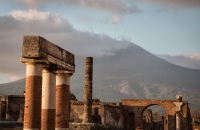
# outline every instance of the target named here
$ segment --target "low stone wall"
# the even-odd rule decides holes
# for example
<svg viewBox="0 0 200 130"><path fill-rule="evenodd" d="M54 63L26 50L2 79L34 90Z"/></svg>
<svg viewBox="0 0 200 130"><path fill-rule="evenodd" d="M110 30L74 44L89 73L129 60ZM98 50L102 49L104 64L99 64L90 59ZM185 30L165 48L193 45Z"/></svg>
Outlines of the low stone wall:
<svg viewBox="0 0 200 130"><path fill-rule="evenodd" d="M69 125L69 129L72 130L113 130L106 127L103 125L95 123L70 123Z"/></svg>
<svg viewBox="0 0 200 130"><path fill-rule="evenodd" d="M23 130L23 123L22 122L10 121L0 121L0 130Z"/></svg>

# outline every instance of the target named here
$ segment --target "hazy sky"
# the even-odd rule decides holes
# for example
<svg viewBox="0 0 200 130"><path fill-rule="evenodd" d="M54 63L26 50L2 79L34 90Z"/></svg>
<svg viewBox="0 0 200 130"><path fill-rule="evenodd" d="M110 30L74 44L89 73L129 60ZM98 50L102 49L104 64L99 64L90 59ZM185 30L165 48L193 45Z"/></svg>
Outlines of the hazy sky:
<svg viewBox="0 0 200 130"><path fill-rule="evenodd" d="M195 55L198 60L200 56L200 0L0 0L0 72L0 83L4 83L25 77L25 67L19 60L21 56L21 49L24 35L40 35L52 42L77 55L88 56L98 56L107 53L111 50L126 47L130 42L136 44L154 54L183 55L191 56Z"/></svg>

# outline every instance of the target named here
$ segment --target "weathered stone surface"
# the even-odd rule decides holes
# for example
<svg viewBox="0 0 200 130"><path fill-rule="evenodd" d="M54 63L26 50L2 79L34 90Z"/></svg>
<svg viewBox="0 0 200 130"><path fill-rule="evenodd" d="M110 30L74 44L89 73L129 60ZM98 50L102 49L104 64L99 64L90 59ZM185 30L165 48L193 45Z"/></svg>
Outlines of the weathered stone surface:
<svg viewBox="0 0 200 130"><path fill-rule="evenodd" d="M145 109L152 105L158 105L163 107L166 111L167 115L165 115L165 122L164 126L166 129L167 130L172 130L176 128L176 105L174 104L175 100L151 100L133 99L122 99L122 104L124 108L124 119L125 119L124 123L124 127L125 129L129 129L130 125L129 118L129 114L132 113L134 114L134 128L136 128L138 126L143 127L142 120L142 116ZM183 103L181 112L182 114L180 118L181 118L182 126L181 125L182 130L189 130L191 126L190 125L190 120L188 103L186 102L181 102Z"/></svg>
<svg viewBox="0 0 200 130"><path fill-rule="evenodd" d="M122 107L109 105L102 105L99 109L100 114L102 118L101 121L102 119L102 124L106 126L110 126L108 127L114 130L120 130L124 128L124 118L123 111Z"/></svg>
<svg viewBox="0 0 200 130"><path fill-rule="evenodd" d="M56 79L55 75L54 70L49 67L47 68L43 68L43 72L42 79L43 77L42 84L42 106L41 123L41 130L55 130L55 113L56 101L55 103L56 97Z"/></svg>
<svg viewBox="0 0 200 130"><path fill-rule="evenodd" d="M23 130L23 123L22 122L10 121L0 121L0 130Z"/></svg>
<svg viewBox="0 0 200 130"><path fill-rule="evenodd" d="M24 96L22 95L8 95L4 96L1 96L0 99L1 100L0 103L0 112L1 118L0 116L0 121L16 121L20 118L22 118L21 115L22 114L23 114L22 117L24 114L20 112L23 111L24 107Z"/></svg>
<svg viewBox="0 0 200 130"><path fill-rule="evenodd" d="M42 109L41 122L42 120L41 126L41 130L55 130L55 109Z"/></svg>
<svg viewBox="0 0 200 130"><path fill-rule="evenodd" d="M117 130L115 129L111 129L107 127L104 126L104 125L93 123L70 123L70 130Z"/></svg>
<svg viewBox="0 0 200 130"><path fill-rule="evenodd" d="M48 41L42 37L38 36L24 36L23 42L22 53L22 57L25 58L33 58L45 60L49 63L47 64L55 64L58 68L66 70L72 72L70 73L74 73L75 71L74 55L71 53L59 47Z"/></svg>
<svg viewBox="0 0 200 130"><path fill-rule="evenodd" d="M24 114L24 128L36 128L40 129L41 121L41 104L42 86L42 77L40 76L29 76L27 77L26 78L26 90L25 97Z"/></svg>
<svg viewBox="0 0 200 130"><path fill-rule="evenodd" d="M69 128L69 85L65 84L61 85L57 85L56 88L56 120L55 127L58 128Z"/></svg>
<svg viewBox="0 0 200 130"><path fill-rule="evenodd" d="M83 122L86 123L91 123L92 121L92 85L93 69L93 58L91 57L86 57L86 61L85 74L85 80L84 95L84 109Z"/></svg>

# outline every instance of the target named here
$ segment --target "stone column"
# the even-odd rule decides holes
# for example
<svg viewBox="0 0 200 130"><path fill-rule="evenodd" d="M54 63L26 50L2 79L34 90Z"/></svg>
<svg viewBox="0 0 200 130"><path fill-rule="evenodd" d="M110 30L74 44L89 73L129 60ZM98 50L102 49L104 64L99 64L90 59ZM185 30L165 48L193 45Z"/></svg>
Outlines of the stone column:
<svg viewBox="0 0 200 130"><path fill-rule="evenodd" d="M69 109L70 101L70 74L68 72L64 71L57 71L56 78L56 119L55 130L69 130L69 118L70 113Z"/></svg>
<svg viewBox="0 0 200 130"><path fill-rule="evenodd" d="M42 81L42 64L34 62L34 59L33 62L25 62L26 66L26 82L25 97L24 114L24 125L23 129L26 130L38 130L40 129L41 117L41 105Z"/></svg>
<svg viewBox="0 0 200 130"><path fill-rule="evenodd" d="M1 101L0 104L0 119L3 119L3 106Z"/></svg>
<svg viewBox="0 0 200 130"><path fill-rule="evenodd" d="M180 111L181 113L181 107L183 103L182 100L182 95L176 95L176 101L178 101L173 103L176 105L176 130L181 130L181 116Z"/></svg>
<svg viewBox="0 0 200 130"><path fill-rule="evenodd" d="M5 119L5 101L0 101L0 119Z"/></svg>
<svg viewBox="0 0 200 130"><path fill-rule="evenodd" d="M55 105L56 93L56 78L54 73L52 69L50 67L48 68L43 68L43 72L42 77L43 78L42 83L42 104L41 121L41 130L55 130L55 109L56 103Z"/></svg>
<svg viewBox="0 0 200 130"><path fill-rule="evenodd" d="M181 130L181 116L179 112L177 112L176 115L176 130Z"/></svg>
<svg viewBox="0 0 200 130"><path fill-rule="evenodd" d="M24 120L24 116L23 118L24 114L24 110L22 109L20 109L18 121L17 119L18 122L23 122Z"/></svg>
<svg viewBox="0 0 200 130"><path fill-rule="evenodd" d="M93 58L91 57L86 57L86 61L85 74L85 80L84 95L84 108L83 123L91 123L92 121L92 85L93 69Z"/></svg>

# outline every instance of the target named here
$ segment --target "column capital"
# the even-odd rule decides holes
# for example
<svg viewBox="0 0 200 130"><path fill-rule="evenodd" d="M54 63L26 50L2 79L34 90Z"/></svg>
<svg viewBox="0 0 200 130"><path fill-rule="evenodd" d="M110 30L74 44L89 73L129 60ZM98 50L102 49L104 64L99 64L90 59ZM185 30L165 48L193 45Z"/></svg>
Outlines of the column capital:
<svg viewBox="0 0 200 130"><path fill-rule="evenodd" d="M46 60L37 59L27 58L20 58L20 61L25 64L30 64L34 63L43 64L48 64L48 61Z"/></svg>
<svg viewBox="0 0 200 130"><path fill-rule="evenodd" d="M176 106L176 112L177 112L181 111L181 107L183 104L183 102L174 102L174 103Z"/></svg>
<svg viewBox="0 0 200 130"><path fill-rule="evenodd" d="M72 76L74 74L69 71L65 70L56 70L55 73L58 74L69 74L69 76Z"/></svg>

